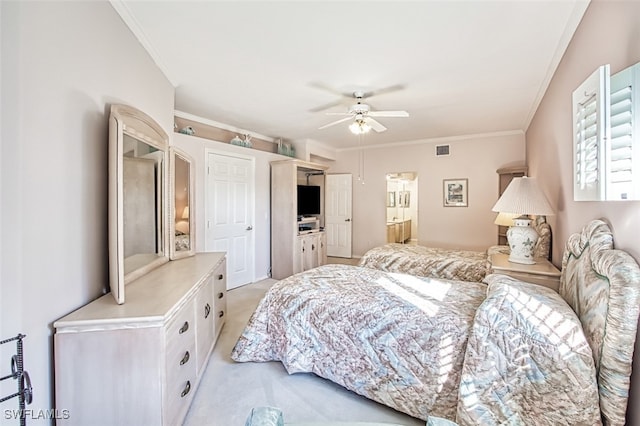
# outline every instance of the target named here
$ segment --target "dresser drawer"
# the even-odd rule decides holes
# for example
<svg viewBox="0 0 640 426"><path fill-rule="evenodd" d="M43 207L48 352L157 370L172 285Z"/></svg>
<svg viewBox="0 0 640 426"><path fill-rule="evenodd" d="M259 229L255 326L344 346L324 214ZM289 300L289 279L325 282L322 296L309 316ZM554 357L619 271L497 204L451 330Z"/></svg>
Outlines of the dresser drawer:
<svg viewBox="0 0 640 426"><path fill-rule="evenodd" d="M195 330L196 326L194 309L193 304L187 304L166 327L166 369L165 406L163 423L167 425L177 424L187 410L197 383Z"/></svg>
<svg viewBox="0 0 640 426"><path fill-rule="evenodd" d="M226 300L227 296L226 275L226 258L214 271L213 279L214 279L213 293L214 301L214 311L213 311L215 326L215 335L217 337L226 319L227 311L227 304Z"/></svg>
<svg viewBox="0 0 640 426"><path fill-rule="evenodd" d="M197 365L198 375L206 368L205 362L208 358L215 337L214 332L214 323L215 309L213 287L214 277L212 273L205 281L195 298L196 325Z"/></svg>
<svg viewBox="0 0 640 426"><path fill-rule="evenodd" d="M185 350L195 343L195 317L193 305L190 303L183 307L167 325L165 329L165 338L167 354L167 363L170 364L172 360L181 359Z"/></svg>

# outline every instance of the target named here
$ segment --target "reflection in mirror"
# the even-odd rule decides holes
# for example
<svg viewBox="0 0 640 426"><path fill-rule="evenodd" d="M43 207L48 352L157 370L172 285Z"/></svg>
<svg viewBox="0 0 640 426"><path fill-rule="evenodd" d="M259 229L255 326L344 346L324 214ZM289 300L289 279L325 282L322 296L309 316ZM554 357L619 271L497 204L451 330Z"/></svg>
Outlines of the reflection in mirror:
<svg viewBox="0 0 640 426"><path fill-rule="evenodd" d="M111 292L118 304L125 303L125 285L169 260L169 254L167 249L168 239L167 179L166 179L168 139L167 135L155 121L139 110L123 105L112 105L109 123L109 280Z"/></svg>
<svg viewBox="0 0 640 426"><path fill-rule="evenodd" d="M173 208L170 220L170 234L171 238L170 245L171 250L170 255L171 259L177 259L195 254L195 242L194 238L195 234L194 215L194 181L193 160L186 153L175 147L170 147L170 158L171 162L170 169L171 176L170 183L170 187L172 191Z"/></svg>
<svg viewBox="0 0 640 426"><path fill-rule="evenodd" d="M165 253L162 235L162 176L164 153L152 146L124 133L123 138L123 216L124 230L123 234L124 262L124 272L125 276L154 261Z"/></svg>
<svg viewBox="0 0 640 426"><path fill-rule="evenodd" d="M395 207L396 205L396 195L395 191L388 191L387 194L387 207Z"/></svg>
<svg viewBox="0 0 640 426"><path fill-rule="evenodd" d="M417 172L399 172L387 174L387 217L386 222L388 243L417 244ZM393 203L388 202L393 199Z"/></svg>

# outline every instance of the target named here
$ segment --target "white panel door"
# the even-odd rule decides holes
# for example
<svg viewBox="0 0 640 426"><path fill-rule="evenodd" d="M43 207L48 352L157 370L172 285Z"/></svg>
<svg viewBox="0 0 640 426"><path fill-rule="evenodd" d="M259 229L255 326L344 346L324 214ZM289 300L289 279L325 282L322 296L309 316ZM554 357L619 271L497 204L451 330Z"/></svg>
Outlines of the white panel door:
<svg viewBox="0 0 640 426"><path fill-rule="evenodd" d="M326 191L325 195L326 211L325 218L326 244L326 252L328 256L350 258L352 257L352 174L328 174L326 177Z"/></svg>
<svg viewBox="0 0 640 426"><path fill-rule="evenodd" d="M205 250L210 251L225 251L227 255L227 289L231 289L254 281L254 268L255 246L253 227L254 203L254 163L251 159L213 153L208 153L207 164L207 178L206 235Z"/></svg>

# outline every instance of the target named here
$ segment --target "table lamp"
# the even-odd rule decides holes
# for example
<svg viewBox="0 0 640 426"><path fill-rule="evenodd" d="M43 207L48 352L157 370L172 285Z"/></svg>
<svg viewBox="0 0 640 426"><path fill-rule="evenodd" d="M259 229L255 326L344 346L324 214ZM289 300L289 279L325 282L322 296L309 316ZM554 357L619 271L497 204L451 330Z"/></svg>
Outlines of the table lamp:
<svg viewBox="0 0 640 426"><path fill-rule="evenodd" d="M509 227L506 235L510 250L509 262L524 264L534 264L534 250L538 237L537 231L531 225L531 215L554 215L553 210L543 192L539 187L536 179L528 177L516 177L510 183L492 209L492 211L500 213L496 220L506 213L514 215L513 226Z"/></svg>

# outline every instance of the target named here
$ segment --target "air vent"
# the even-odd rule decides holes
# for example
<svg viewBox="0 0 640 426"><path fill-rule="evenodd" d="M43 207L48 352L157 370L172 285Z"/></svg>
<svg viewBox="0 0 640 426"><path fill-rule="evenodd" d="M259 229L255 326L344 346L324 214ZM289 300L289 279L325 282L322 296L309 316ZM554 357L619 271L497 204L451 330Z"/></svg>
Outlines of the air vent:
<svg viewBox="0 0 640 426"><path fill-rule="evenodd" d="M450 146L448 145L437 145L436 148L436 156L446 156L450 155Z"/></svg>

